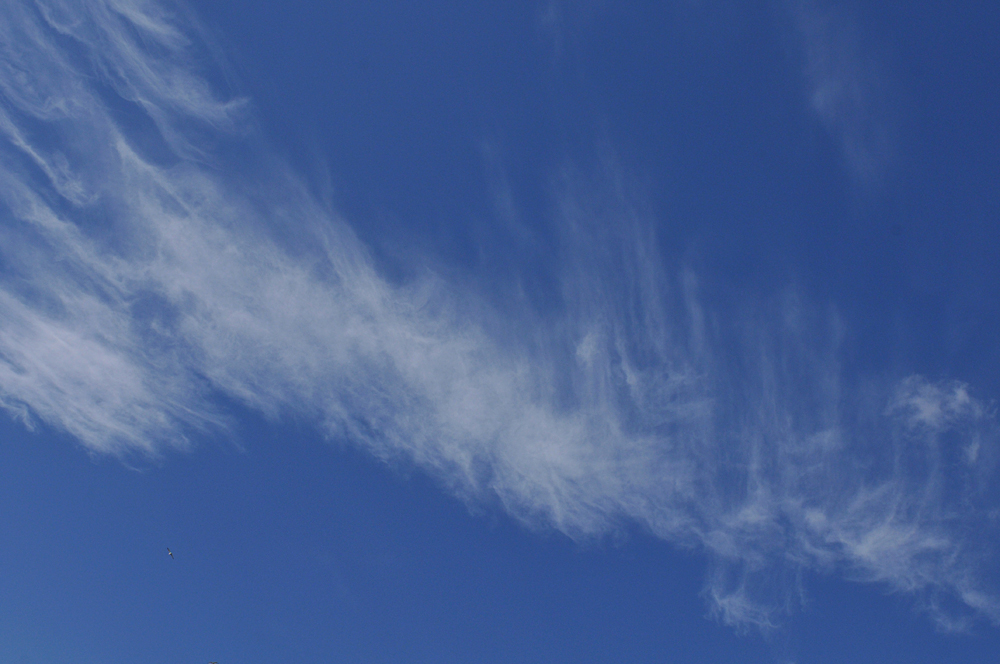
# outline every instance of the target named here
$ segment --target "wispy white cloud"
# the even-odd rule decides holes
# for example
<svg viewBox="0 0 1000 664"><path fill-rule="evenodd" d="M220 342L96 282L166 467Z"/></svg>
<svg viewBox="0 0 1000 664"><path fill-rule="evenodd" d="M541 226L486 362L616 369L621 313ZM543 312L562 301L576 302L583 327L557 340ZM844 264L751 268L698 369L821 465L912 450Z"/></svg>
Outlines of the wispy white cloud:
<svg viewBox="0 0 1000 664"><path fill-rule="evenodd" d="M561 282L558 311L494 311L470 289L431 276L400 285L382 277L347 224L314 198L291 171L248 142L242 149L261 164L250 186L232 174L235 166L207 148L249 134L246 104L224 100L200 73L195 27L155 2L9 3L0 8L2 165L0 169L0 403L16 416L66 430L94 452L155 454L186 445L194 433L227 428L226 415L210 405L219 394L273 417L293 414L309 418L331 437L351 441L381 458L409 459L467 500L495 501L524 522L586 538L634 521L654 535L712 557L705 595L718 618L736 626L772 627L799 602L803 573L817 569L911 593L947 627L977 616L1000 622L1000 604L981 574L997 511L989 491L997 443L992 411L960 383L935 383L916 376L893 382L846 380L838 363L842 323L833 312L819 312L793 293L738 313L706 307L694 272L663 265L652 216L614 165L590 179L568 168L555 189ZM514 215L516 203L507 190L502 209Z"/></svg>
<svg viewBox="0 0 1000 664"><path fill-rule="evenodd" d="M841 149L848 165L858 182L868 185L878 184L890 163L893 150L892 117L884 62L880 61L864 38L859 26L837 8L818 0L795 0L787 4L792 13L802 50L810 106Z"/></svg>

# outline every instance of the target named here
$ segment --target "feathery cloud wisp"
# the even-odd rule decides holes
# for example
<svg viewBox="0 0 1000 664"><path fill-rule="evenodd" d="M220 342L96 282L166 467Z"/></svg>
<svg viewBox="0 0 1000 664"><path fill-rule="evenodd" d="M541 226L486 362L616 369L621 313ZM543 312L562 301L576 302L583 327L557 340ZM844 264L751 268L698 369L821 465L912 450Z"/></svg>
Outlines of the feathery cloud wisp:
<svg viewBox="0 0 1000 664"><path fill-rule="evenodd" d="M971 531L995 528L989 489L997 450L992 412L961 383L934 383L914 375L886 386L846 381L837 363L838 323L789 295L759 317L710 310L702 303L695 274L663 265L650 218L617 174L595 188L568 171L556 193L562 281L559 310L542 315L527 308L497 317L475 293L431 277L400 285L384 278L348 225L316 200L292 173L247 139L247 103L223 99L200 71L195 27L154 1L96 0L85 3L8 3L0 9L0 127L4 159L0 168L0 402L12 413L66 430L94 452L159 454L229 422L208 397L219 393L269 415L304 414L331 436L348 440L383 458L408 458L468 500L496 500L519 519L578 537L600 534L624 521L636 522L658 537L703 552L714 561L704 594L721 620L737 625L773 626L795 604L803 571L833 571L914 594L946 626L976 615L1000 622L1000 603L979 574L988 553ZM238 145L262 164L251 188L241 183L211 145ZM944 611L944 597L958 602L961 611Z"/></svg>
<svg viewBox="0 0 1000 664"><path fill-rule="evenodd" d="M815 0L795 0L790 6L802 48L811 108L840 147L849 168L859 182L868 185L878 183L889 164L893 146L889 108L886 97L887 82L884 77L884 66L872 54L856 28L835 10Z"/></svg>

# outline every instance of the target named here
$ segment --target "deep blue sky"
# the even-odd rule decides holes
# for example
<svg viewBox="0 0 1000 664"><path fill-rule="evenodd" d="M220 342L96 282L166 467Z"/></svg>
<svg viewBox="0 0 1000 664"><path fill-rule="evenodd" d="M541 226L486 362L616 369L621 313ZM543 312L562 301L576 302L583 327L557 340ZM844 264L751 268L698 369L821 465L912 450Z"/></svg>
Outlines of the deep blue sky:
<svg viewBox="0 0 1000 664"><path fill-rule="evenodd" d="M0 407L0 554L0 660L14 662L500 662L991 662L1000 645L998 430L998 128L1000 10L977 3L922 2L893 6L831 1L475 2L172 2L16 0L0 11Z"/></svg>

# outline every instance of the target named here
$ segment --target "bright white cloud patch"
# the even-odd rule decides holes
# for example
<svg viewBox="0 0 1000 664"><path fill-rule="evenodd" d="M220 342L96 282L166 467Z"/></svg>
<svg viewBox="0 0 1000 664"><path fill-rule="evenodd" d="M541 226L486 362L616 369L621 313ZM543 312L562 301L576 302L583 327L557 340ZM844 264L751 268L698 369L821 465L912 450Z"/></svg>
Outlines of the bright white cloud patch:
<svg viewBox="0 0 1000 664"><path fill-rule="evenodd" d="M6 3L0 9L0 150L0 402L16 416L66 430L94 452L156 454L185 444L193 433L227 427L227 416L208 404L220 394L269 415L304 414L330 435L363 446L379 457L409 458L469 500L498 500L516 517L578 537L602 533L624 521L637 522L657 536L707 554L715 563L704 594L721 620L736 625L774 626L795 604L803 571L833 572L912 593L947 627L977 616L1000 622L1000 603L980 575L989 556L981 533L995 531L995 505L989 501L997 446L992 412L960 383L934 383L914 375L892 385L845 381L837 362L838 323L789 296L761 314L712 312L700 302L696 275L662 266L650 220L618 182L593 188L569 173L558 193L563 274L560 312L539 316L527 310L494 314L475 294L432 278L400 286L382 277L349 227L312 197L292 174L255 146L244 103L223 99L203 75L196 28L156 2ZM260 167L254 176L238 175L228 153L252 157Z"/></svg>

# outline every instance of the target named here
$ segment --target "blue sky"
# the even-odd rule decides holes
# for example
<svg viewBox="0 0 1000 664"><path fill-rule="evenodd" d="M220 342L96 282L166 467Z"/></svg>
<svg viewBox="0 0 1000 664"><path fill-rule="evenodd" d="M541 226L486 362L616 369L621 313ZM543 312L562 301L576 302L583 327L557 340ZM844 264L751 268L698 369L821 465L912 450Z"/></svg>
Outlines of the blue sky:
<svg viewBox="0 0 1000 664"><path fill-rule="evenodd" d="M520 2L488 7L456 2L312 3L16 0L0 8L0 650L9 662L665 662L988 662L998 649L998 573L998 271L997 11L974 3L886 6L826 1Z"/></svg>

